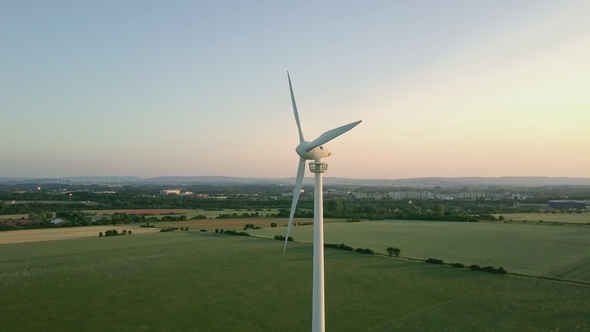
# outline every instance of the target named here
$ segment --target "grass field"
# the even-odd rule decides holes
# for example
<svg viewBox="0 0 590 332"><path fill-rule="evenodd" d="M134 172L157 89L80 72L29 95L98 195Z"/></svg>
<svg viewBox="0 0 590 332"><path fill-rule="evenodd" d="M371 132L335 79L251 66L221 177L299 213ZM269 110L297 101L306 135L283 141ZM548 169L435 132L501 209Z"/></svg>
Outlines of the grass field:
<svg viewBox="0 0 590 332"><path fill-rule="evenodd" d="M514 213L510 214L500 214L493 215L497 218L501 215L508 221L516 221L520 222L525 220L528 222L537 222L541 221L545 222L562 223L589 224L590 226L590 213L576 214L578 213L558 213L554 214L550 213Z"/></svg>
<svg viewBox="0 0 590 332"><path fill-rule="evenodd" d="M419 221L369 221L357 223L334 223L325 225L324 234L326 243L342 243L357 248L369 248L386 255L386 248L391 246L401 248L401 256L420 259L437 258L449 263L455 262L467 265L476 264L483 266L503 267L510 272L539 276L548 274L567 265L573 264L590 257L590 228L582 227L560 227L540 225L492 223L434 222ZM313 226L302 226L292 228L291 234L296 241L313 242ZM247 231L252 235L271 238L277 235L284 235L285 229L267 229Z"/></svg>
<svg viewBox="0 0 590 332"><path fill-rule="evenodd" d="M0 221L12 219L14 220L23 218L27 218L28 216L28 214L11 214L9 215L0 215Z"/></svg>
<svg viewBox="0 0 590 332"><path fill-rule="evenodd" d="M286 256L282 256L282 242L272 240L194 232L174 232L103 238L97 237L55 241L0 245L0 293L1 331L308 331L311 324L311 291L312 245L292 243ZM590 329L590 286L486 273L327 249L326 254L326 326L328 331L585 331Z"/></svg>

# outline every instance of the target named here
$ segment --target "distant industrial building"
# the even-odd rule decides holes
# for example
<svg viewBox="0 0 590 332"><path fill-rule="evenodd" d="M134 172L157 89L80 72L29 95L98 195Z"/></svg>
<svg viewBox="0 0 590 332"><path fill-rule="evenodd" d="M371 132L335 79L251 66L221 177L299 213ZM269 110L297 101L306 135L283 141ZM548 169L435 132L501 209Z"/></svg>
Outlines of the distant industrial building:
<svg viewBox="0 0 590 332"><path fill-rule="evenodd" d="M586 201L564 200L551 200L548 202L548 206L553 209L578 209L580 210L587 209L587 203Z"/></svg>

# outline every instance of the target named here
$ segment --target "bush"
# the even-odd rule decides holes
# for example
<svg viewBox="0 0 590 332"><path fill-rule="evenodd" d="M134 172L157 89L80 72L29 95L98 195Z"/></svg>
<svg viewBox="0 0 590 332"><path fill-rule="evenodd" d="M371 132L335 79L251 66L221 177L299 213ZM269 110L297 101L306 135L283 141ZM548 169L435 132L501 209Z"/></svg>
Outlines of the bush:
<svg viewBox="0 0 590 332"><path fill-rule="evenodd" d="M105 232L105 236L115 236L119 235L118 231L114 229L112 230L108 230Z"/></svg>
<svg viewBox="0 0 590 332"><path fill-rule="evenodd" d="M101 231L99 234L99 237L103 237L103 233Z"/></svg>
<svg viewBox="0 0 590 332"><path fill-rule="evenodd" d="M362 249L364 248L357 248L355 251L359 253L374 255L374 254L373 250L366 248Z"/></svg>
<svg viewBox="0 0 590 332"><path fill-rule="evenodd" d="M350 251L354 251L354 248L353 248L342 243L340 245L336 244L324 244L324 247L336 249L341 250Z"/></svg>
<svg viewBox="0 0 590 332"><path fill-rule="evenodd" d="M497 269L491 266L488 266L481 269L481 270L485 272L500 274L507 274L508 272L502 267L500 267Z"/></svg>
<svg viewBox="0 0 590 332"><path fill-rule="evenodd" d="M464 264L458 263L451 263L450 265L457 268L464 268Z"/></svg>
<svg viewBox="0 0 590 332"><path fill-rule="evenodd" d="M207 230L205 229L201 229L200 232L207 232Z"/></svg>
<svg viewBox="0 0 590 332"><path fill-rule="evenodd" d="M244 232L238 232L233 230L229 230L224 232L226 233L224 234L239 236L251 236L248 233Z"/></svg>
<svg viewBox="0 0 590 332"><path fill-rule="evenodd" d="M276 240L284 241L285 240L285 236L279 235L277 235L273 238ZM295 240L292 237L288 237L288 242L292 242Z"/></svg>
<svg viewBox="0 0 590 332"><path fill-rule="evenodd" d="M215 229L215 233L219 233L219 229Z"/></svg>
<svg viewBox="0 0 590 332"><path fill-rule="evenodd" d="M178 228L174 227L173 228L169 227L164 229L163 227L160 231L161 232L170 232L178 230Z"/></svg>
<svg viewBox="0 0 590 332"><path fill-rule="evenodd" d="M502 274L508 274L508 272L502 267L497 268L497 269L491 266L483 267L483 268L478 265L471 265L470 268L471 270L478 271L482 271L491 273Z"/></svg>
<svg viewBox="0 0 590 332"><path fill-rule="evenodd" d="M397 256L395 257L399 257L399 254L401 251L399 248L389 247L388 246L387 251L390 257L391 257L392 254L394 254Z"/></svg>
<svg viewBox="0 0 590 332"><path fill-rule="evenodd" d="M444 261L439 259L432 258L428 258L428 259L424 261L427 263L440 265L444 265Z"/></svg>
<svg viewBox="0 0 590 332"><path fill-rule="evenodd" d="M270 224L271 229L272 228L276 228L277 227L277 223L274 223L274 222Z"/></svg>
<svg viewBox="0 0 590 332"><path fill-rule="evenodd" d="M127 234L130 235L132 234L132 232L130 229Z"/></svg>

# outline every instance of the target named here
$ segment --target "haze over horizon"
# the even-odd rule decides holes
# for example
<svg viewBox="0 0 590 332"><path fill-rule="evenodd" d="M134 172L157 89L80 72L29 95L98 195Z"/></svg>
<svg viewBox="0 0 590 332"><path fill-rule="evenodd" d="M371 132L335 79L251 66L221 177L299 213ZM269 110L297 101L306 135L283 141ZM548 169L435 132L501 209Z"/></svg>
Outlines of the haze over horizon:
<svg viewBox="0 0 590 332"><path fill-rule="evenodd" d="M422 177L490 177L513 176L590 177L590 92L590 3L585 1L407 2L373 2L221 3L110 1L92 3L63 1L0 2L0 38L4 51L0 53L0 177L133 176L145 177L170 176L294 177L298 159L294 150L298 140L285 71L290 71L305 138L312 139L332 128L361 119L363 123L327 145L334 154L325 161L330 165L327 177L400 179Z"/></svg>

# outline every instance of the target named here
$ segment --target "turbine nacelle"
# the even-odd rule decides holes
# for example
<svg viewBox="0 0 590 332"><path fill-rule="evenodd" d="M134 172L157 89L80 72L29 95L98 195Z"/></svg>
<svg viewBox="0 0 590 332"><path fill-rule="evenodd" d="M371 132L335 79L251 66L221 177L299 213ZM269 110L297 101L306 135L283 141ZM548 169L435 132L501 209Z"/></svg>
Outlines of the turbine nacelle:
<svg viewBox="0 0 590 332"><path fill-rule="evenodd" d="M302 160L313 160L319 162L323 159L331 156L331 152L326 148L322 145L319 146L308 151L308 149L310 142L304 141L297 146L295 150Z"/></svg>

